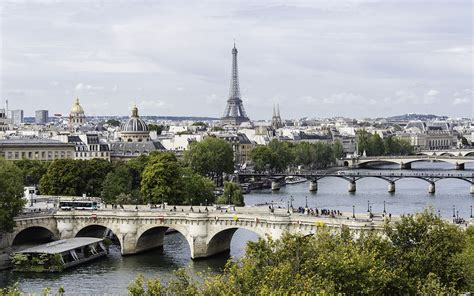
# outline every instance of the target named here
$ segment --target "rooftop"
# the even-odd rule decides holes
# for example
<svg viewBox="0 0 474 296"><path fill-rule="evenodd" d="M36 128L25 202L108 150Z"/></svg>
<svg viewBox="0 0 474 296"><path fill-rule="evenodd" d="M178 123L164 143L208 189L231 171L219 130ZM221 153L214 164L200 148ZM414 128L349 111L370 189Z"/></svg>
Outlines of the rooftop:
<svg viewBox="0 0 474 296"><path fill-rule="evenodd" d="M19 253L38 253L55 254L60 253L81 247L95 243L103 241L104 240L100 238L86 237L75 237L77 238L66 239L60 240L45 244L26 249L18 252Z"/></svg>

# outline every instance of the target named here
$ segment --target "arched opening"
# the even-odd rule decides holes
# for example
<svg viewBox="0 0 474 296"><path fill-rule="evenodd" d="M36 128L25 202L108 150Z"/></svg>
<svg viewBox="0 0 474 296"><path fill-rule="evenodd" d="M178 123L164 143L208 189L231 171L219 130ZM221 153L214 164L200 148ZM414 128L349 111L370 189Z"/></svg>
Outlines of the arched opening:
<svg viewBox="0 0 474 296"><path fill-rule="evenodd" d="M207 248L207 255L210 256L221 254L227 254L233 257L241 257L244 255L247 242L252 241L256 241L260 238L258 234L248 229L235 227L236 228L232 228L226 229L217 233L209 240Z"/></svg>
<svg viewBox="0 0 474 296"><path fill-rule="evenodd" d="M349 162L348 161L344 161L343 165L345 166L343 167L348 167L349 166Z"/></svg>
<svg viewBox="0 0 474 296"><path fill-rule="evenodd" d="M172 228L165 226L158 226L147 230L141 234L137 241L136 248L136 253L144 252L158 249L167 253L173 254L177 251L182 253L186 253L189 258L190 254L190 248L188 243L186 239L183 234L176 230Z"/></svg>
<svg viewBox="0 0 474 296"><path fill-rule="evenodd" d="M106 239L106 243L110 245L109 249L114 252L116 251L121 252L121 245L119 240L115 233L110 229L104 226L100 225L90 225L83 228L79 231L77 233L75 237L91 237L102 238Z"/></svg>
<svg viewBox="0 0 474 296"><path fill-rule="evenodd" d="M13 241L12 246L16 249L22 249L46 243L48 243L57 239L52 231L44 227L34 226L35 227L30 227L23 230L18 233L15 237Z"/></svg>

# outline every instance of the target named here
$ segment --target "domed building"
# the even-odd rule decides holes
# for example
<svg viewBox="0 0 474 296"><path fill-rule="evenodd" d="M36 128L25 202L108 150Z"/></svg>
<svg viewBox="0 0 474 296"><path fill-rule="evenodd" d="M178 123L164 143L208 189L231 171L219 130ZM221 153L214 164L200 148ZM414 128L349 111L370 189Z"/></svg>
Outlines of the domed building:
<svg viewBox="0 0 474 296"><path fill-rule="evenodd" d="M129 160L144 154L145 156L154 151L164 151L166 150L160 142L151 140L150 133L148 126L139 116L138 109L135 105L132 109L132 114L128 120L121 125L120 135L118 141L110 142L111 159L112 161L119 160Z"/></svg>
<svg viewBox="0 0 474 296"><path fill-rule="evenodd" d="M81 105L80 104L79 99L77 96L76 99L70 113L69 118L69 122L70 128L76 128L81 126L85 124L86 120L85 119L85 114L83 109Z"/></svg>
<svg viewBox="0 0 474 296"><path fill-rule="evenodd" d="M121 141L128 142L143 142L150 141L149 129L146 123L139 117L138 113L138 109L135 105L132 109L132 114L129 120L123 124L122 123L120 137Z"/></svg>

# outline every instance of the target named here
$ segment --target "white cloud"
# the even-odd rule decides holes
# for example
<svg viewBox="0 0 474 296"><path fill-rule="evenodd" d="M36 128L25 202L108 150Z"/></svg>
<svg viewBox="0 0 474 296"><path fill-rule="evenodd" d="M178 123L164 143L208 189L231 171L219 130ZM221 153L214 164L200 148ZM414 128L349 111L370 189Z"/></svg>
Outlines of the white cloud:
<svg viewBox="0 0 474 296"><path fill-rule="evenodd" d="M90 84L79 83L75 86L75 90L77 91L81 91L85 90L89 91L94 90L102 90L105 88L101 86L94 86Z"/></svg>
<svg viewBox="0 0 474 296"><path fill-rule="evenodd" d="M439 91L437 90L432 89L430 90L425 94L428 96L435 96L439 94Z"/></svg>

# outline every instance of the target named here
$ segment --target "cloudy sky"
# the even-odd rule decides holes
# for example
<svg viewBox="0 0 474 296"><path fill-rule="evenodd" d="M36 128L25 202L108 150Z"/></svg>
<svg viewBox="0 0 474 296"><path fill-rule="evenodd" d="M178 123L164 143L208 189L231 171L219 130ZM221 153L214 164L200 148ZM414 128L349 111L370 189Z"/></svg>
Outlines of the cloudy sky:
<svg viewBox="0 0 474 296"><path fill-rule="evenodd" d="M79 96L87 115L127 115L135 102L143 115L163 115L222 116L228 95L231 61L231 49L235 38L239 54L239 73L244 106L251 119L267 119L271 116L273 103L279 104L283 118L347 116L356 118L394 115L408 113L432 113L457 117L473 117L473 1L444 0L434 1L411 0L385 1L293 1L205 1L150 1L114 0L104 1L70 0L14 1L4 0L0 4L0 102L8 98L11 108L25 109L25 116L31 116L36 109L49 109L51 113L68 113L75 97Z"/></svg>

